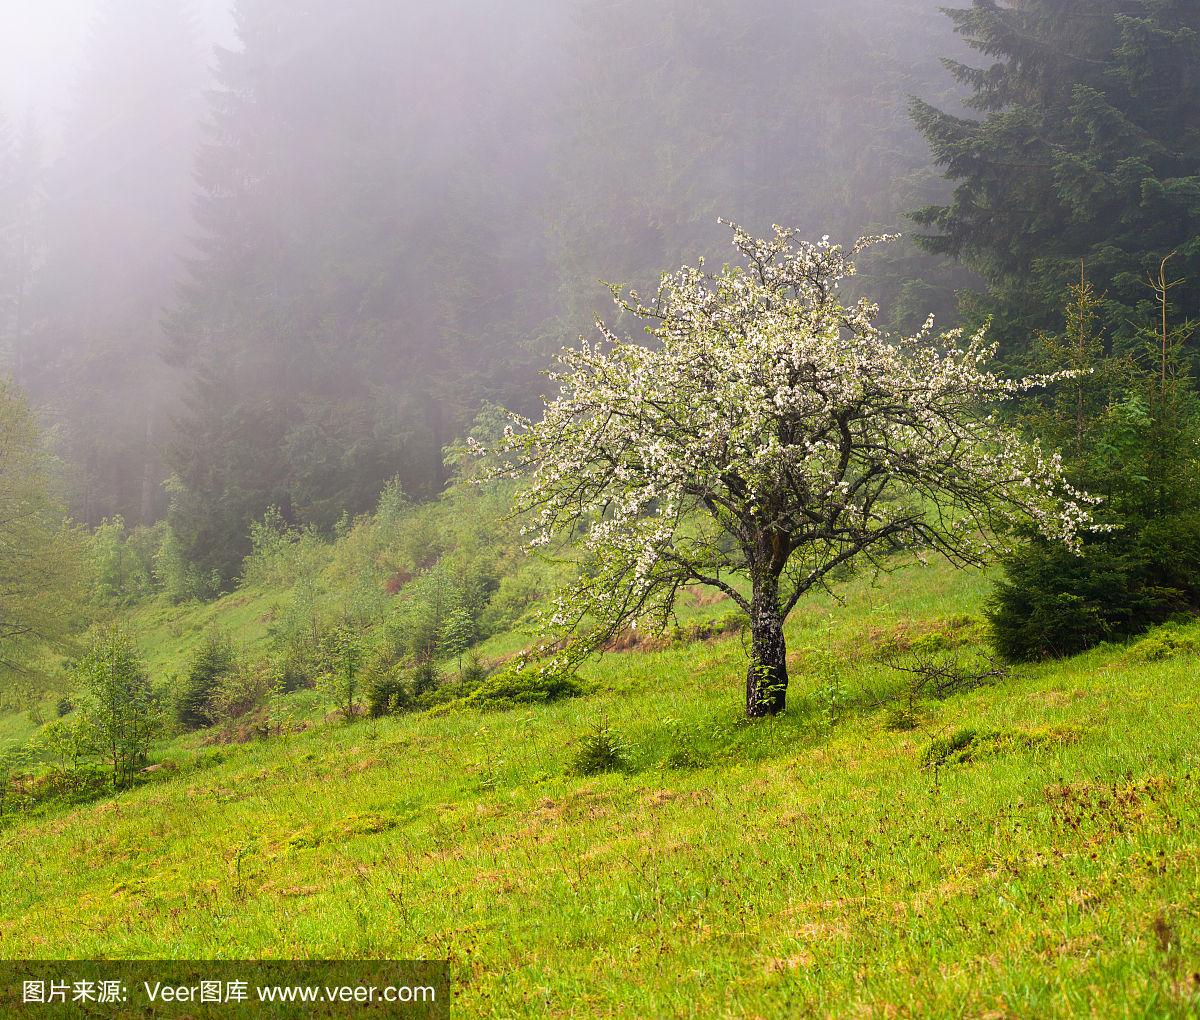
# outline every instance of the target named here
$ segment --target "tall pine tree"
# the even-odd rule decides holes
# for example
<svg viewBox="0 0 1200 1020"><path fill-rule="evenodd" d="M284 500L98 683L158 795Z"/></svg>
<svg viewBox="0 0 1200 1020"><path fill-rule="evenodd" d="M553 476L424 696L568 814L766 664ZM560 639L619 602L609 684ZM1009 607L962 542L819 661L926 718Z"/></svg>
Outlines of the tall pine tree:
<svg viewBox="0 0 1200 1020"><path fill-rule="evenodd" d="M1084 258L1102 301L1104 322L1118 345L1132 342L1136 323L1151 314L1146 279L1167 253L1179 252L1173 269L1189 282L1172 294L1177 309L1195 310L1200 291L1200 6L1189 0L975 0L971 7L948 12L957 30L990 64L975 66L948 60L949 71L970 93L965 103L980 116L959 116L916 100L911 110L937 161L957 187L949 203L924 207L915 218L930 231L920 240L929 251L960 259L984 276L989 289L974 311L995 316L995 332L1013 355L1021 352L1039 329L1053 329L1059 300Z"/></svg>
<svg viewBox="0 0 1200 1020"><path fill-rule="evenodd" d="M235 10L239 44L221 52L198 168L200 252L171 323L173 354L195 381L169 453L175 481L170 521L175 534L203 572L231 578L247 549L248 523L276 503L290 521L329 527L341 514L371 507L386 480L398 475L413 495L434 494L446 479L440 449L460 431L484 396L512 401L520 377L526 389L534 373L520 342L528 329L542 256L537 131L543 127L532 104L539 52L532 1L520 5L527 16L462 0L439 7L403 7L384 0L238 0Z"/></svg>

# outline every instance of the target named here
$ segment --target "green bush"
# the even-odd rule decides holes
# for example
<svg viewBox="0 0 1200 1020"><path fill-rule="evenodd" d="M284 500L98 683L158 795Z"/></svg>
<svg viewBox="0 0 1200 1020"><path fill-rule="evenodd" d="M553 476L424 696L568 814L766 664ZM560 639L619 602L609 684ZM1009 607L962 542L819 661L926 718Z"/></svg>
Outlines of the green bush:
<svg viewBox="0 0 1200 1020"><path fill-rule="evenodd" d="M402 670L394 669L377 673L369 680L367 688L367 702L369 715L374 719L404 711L412 707L414 703L413 683Z"/></svg>
<svg viewBox="0 0 1200 1020"><path fill-rule="evenodd" d="M1165 556L1158 540L1166 526L1162 521L1136 535L1118 533L1086 545L1081 556L1058 544L1035 540L1004 560L1005 579L997 584L988 607L992 644L1009 661L1029 661L1077 654L1104 641L1139 633L1196 604L1200 591L1200 573L1187 574L1188 565L1200 566L1200 526L1192 518L1178 522L1181 529L1172 541L1173 555Z"/></svg>
<svg viewBox="0 0 1200 1020"><path fill-rule="evenodd" d="M577 775L592 775L616 771L625 771L629 766L629 752L627 747L611 729L605 721L601 721L581 739L580 746L572 760L571 770Z"/></svg>
<svg viewBox="0 0 1200 1020"><path fill-rule="evenodd" d="M428 659L419 660L412 669L409 678L412 693L415 698L421 698L431 694L440 684L440 673L432 661Z"/></svg>
<svg viewBox="0 0 1200 1020"><path fill-rule="evenodd" d="M113 787L127 784L146 761L152 739L162 730L162 721L156 697L132 638L120 627L113 626L97 632L86 652L72 667L78 716L73 723L83 752L103 762Z"/></svg>
<svg viewBox="0 0 1200 1020"><path fill-rule="evenodd" d="M265 660L254 662L241 662L221 677L211 699L212 715L215 723L227 724L244 717L266 705L271 697L283 690L283 679L277 665Z"/></svg>
<svg viewBox="0 0 1200 1020"><path fill-rule="evenodd" d="M322 669L317 678L317 688L346 720L352 720L359 712L359 702L362 689L362 663L364 655L364 645L363 636L351 626L342 625L332 629L324 636L321 646Z"/></svg>
<svg viewBox="0 0 1200 1020"><path fill-rule="evenodd" d="M141 528L127 532L124 520L120 515L101 521L92 534L90 556L93 570L96 595L103 601L127 605L143 600L153 594L154 586L152 563L157 539L154 532Z"/></svg>
<svg viewBox="0 0 1200 1020"><path fill-rule="evenodd" d="M525 666L513 663L488 677L463 698L465 704L473 707L504 708L519 705L544 703L585 693L585 688L575 677L564 671L548 668L539 668L536 664Z"/></svg>
<svg viewBox="0 0 1200 1020"><path fill-rule="evenodd" d="M1194 632L1185 631L1177 626L1168 625L1132 644L1124 656L1127 661L1136 663L1157 662L1184 655L1193 656L1200 654L1200 637Z"/></svg>
<svg viewBox="0 0 1200 1020"><path fill-rule="evenodd" d="M994 735L990 733L983 733L971 728L965 728L957 731L950 736L933 740L923 756L922 767L927 769L943 767L950 764L972 760L977 742L990 740Z"/></svg>

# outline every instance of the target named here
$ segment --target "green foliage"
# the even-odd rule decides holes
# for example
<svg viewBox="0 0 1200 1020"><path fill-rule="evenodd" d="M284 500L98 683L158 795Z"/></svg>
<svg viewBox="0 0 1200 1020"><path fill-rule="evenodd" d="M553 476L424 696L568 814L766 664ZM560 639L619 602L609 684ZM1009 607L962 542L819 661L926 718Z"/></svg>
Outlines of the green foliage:
<svg viewBox="0 0 1200 1020"><path fill-rule="evenodd" d="M462 657L474 641L475 635L475 626L471 616L465 608L459 607L451 611L444 620L438 636L438 653L445 657L455 659L460 673L462 672Z"/></svg>
<svg viewBox="0 0 1200 1020"><path fill-rule="evenodd" d="M1193 225L1200 179L1200 136L1184 130L1200 98L1200 7L1178 2L1024 0L1016 5L974 0L969 8L947 11L960 35L978 52L983 68L952 60L948 63L978 120L916 101L911 110L939 165L956 185L952 198L924 208L915 217L930 232L919 240L931 252L959 259L984 276L990 289L972 313L994 316L996 332L1011 355L1023 352L1038 329L1052 328L1059 295L1085 260L1103 295L1098 310L1115 338L1127 340L1136 333L1137 310L1149 297L1143 284L1166 254L1176 250L1186 285L1176 296L1180 308L1195 308L1200 294L1200 248Z"/></svg>
<svg viewBox="0 0 1200 1020"><path fill-rule="evenodd" d="M970 760L977 742L982 736L975 728L963 728L946 737L933 740L922 758L922 768L938 768L951 764ZM985 742L992 734L984 733L982 737Z"/></svg>
<svg viewBox="0 0 1200 1020"><path fill-rule="evenodd" d="M1180 656L1195 657L1200 656L1200 637L1194 628L1168 624L1139 640L1131 644L1125 656L1126 661L1133 663L1146 663L1161 662Z"/></svg>
<svg viewBox="0 0 1200 1020"><path fill-rule="evenodd" d="M1194 580L1187 589L1160 584L1152 550L1138 544L1128 547L1123 536L1087 544L1081 556L1034 541L1004 559L1005 578L997 582L988 612L994 646L1005 659L1018 662L1076 654L1101 642L1133 634L1161 622L1188 606L1200 593ZM1197 542L1192 558L1200 551L1200 528L1191 534Z"/></svg>
<svg viewBox="0 0 1200 1020"><path fill-rule="evenodd" d="M455 1006L463 1015L541 1016L547 1002L574 1002L585 987L588 1013L637 1020L673 1012L716 1017L729 1012L728 986L710 979L714 968L739 976L738 1007L763 1017L790 1016L807 1003L836 1016L912 1002L927 1016L983 1015L989 1011L1067 1020L1078 1015L1188 1016L1200 918L1180 908L1196 893L1191 861L1200 845L1200 783L1195 770L1195 671L1186 657L1134 664L1123 647L1018 672L1004 685L929 704L920 734L889 734L856 684L895 679L873 651L883 633L974 635L966 648L982 652L974 625L950 626L956 614L976 616L988 579L977 572L914 564L849 582L839 601L817 594L790 626L790 636L829 651L845 674L849 697L838 729L821 728L816 701L802 697L769 726L741 726L727 682L741 655L738 640L644 648L587 664L590 698L500 713L416 714L378 720L375 742L362 728L318 723L284 740L202 749L186 737L162 749L181 769L153 773L154 787L83 813L51 807L5 818L0 840L0 956L33 944L52 957L260 957L289 939L323 957L340 958L394 937L399 916L415 942L436 942L449 928L473 925L472 974ZM631 767L664 761L678 746L680 767L579 779L570 768L580 736L605 716L636 749ZM940 796L918 766L931 739L964 729L1003 734L1006 742L942 773ZM170 615L185 633L199 620L224 626L268 606L238 593ZM204 864L210 888L237 901L237 924L213 921L211 896L196 896L196 870ZM555 963L550 972L511 966L514 940ZM1164 910L1182 948L1167 955L1151 927ZM623 961L620 982L595 960L600 941ZM33 786L26 763L14 763L10 799ZM647 920L664 919L654 953L645 953ZM376 894L390 904L384 913L352 908ZM153 605L136 613L140 630L161 611ZM814 688L801 666L793 681L808 696ZM685 622L711 607L684 606ZM990 962L977 968L983 942Z"/></svg>
<svg viewBox="0 0 1200 1020"><path fill-rule="evenodd" d="M486 604L494 582L486 568L473 562L455 564L443 560L416 578L406 588L388 622L392 644L398 656L418 659L440 656L458 659L470 647L476 636L475 619Z"/></svg>
<svg viewBox="0 0 1200 1020"><path fill-rule="evenodd" d="M175 692L174 713L176 721L186 730L204 728L218 721L214 701L222 681L237 665L237 655L232 641L224 632L214 631L206 637L194 655L187 672Z"/></svg>
<svg viewBox="0 0 1200 1020"><path fill-rule="evenodd" d="M936 770L952 765L973 763L987 756L1022 750L1026 751L1057 747L1073 743L1080 738L1078 728L1059 726L1026 731L996 730L972 727L958 729L946 737L934 738L922 757L921 768Z"/></svg>
<svg viewBox="0 0 1200 1020"><path fill-rule="evenodd" d="M328 560L328 549L310 528L302 530L289 526L278 507L270 506L261 519L250 522L249 529L250 552L242 564L241 576L243 584L273 587L289 587L316 574Z"/></svg>
<svg viewBox="0 0 1200 1020"><path fill-rule="evenodd" d="M379 496L376 506L375 520L379 528L386 532L396 528L402 521L406 513L412 506L399 477L393 477L384 486Z"/></svg>
<svg viewBox="0 0 1200 1020"><path fill-rule="evenodd" d="M189 600L202 598L213 590L213 585L204 583L198 571L188 560L181 543L168 523L161 522L162 536L153 556L152 567L155 581L160 591L173 603L181 603Z"/></svg>
<svg viewBox="0 0 1200 1020"><path fill-rule="evenodd" d="M33 751L49 760L62 769L76 769L87 757L90 749L88 722L81 713L53 720L39 729L32 744Z"/></svg>
<svg viewBox="0 0 1200 1020"><path fill-rule="evenodd" d="M65 525L63 509L51 492L47 460L33 414L23 396L8 382L0 377L0 550L0 682L37 681L29 672L45 649L62 649L82 620L86 591L85 538L79 530Z"/></svg>
<svg viewBox="0 0 1200 1020"><path fill-rule="evenodd" d="M565 670L539 666L535 664L524 665L514 662L485 678L463 698L464 705L477 708L502 709L523 705L545 703L581 695L587 691L586 685Z"/></svg>
<svg viewBox="0 0 1200 1020"><path fill-rule="evenodd" d="M630 763L629 748L610 727L606 720L601 720L581 738L578 749L571 763L571 770L576 774L585 776L611 772L618 772L628 770Z"/></svg>
<svg viewBox="0 0 1200 1020"><path fill-rule="evenodd" d="M412 693L416 698L422 698L432 693L439 685L440 675L436 667L431 660L419 660L411 671L410 681Z"/></svg>
<svg viewBox="0 0 1200 1020"><path fill-rule="evenodd" d="M1086 279L1072 289L1067 308L1067 330L1058 338L1042 337L1040 370L1071 368L1088 374L1069 381L1064 391L1028 403L1025 418L1046 440L1061 445L1072 481L1105 499L1098 513L1107 531L1089 536L1079 556L1035 538L1003 560L1005 576L996 586L988 611L996 648L1009 660L1020 661L1078 653L1102 641L1138 633L1184 609L1200 607L1200 405L1182 343L1191 328L1169 329L1165 297L1170 285L1162 279L1161 332L1143 329L1140 349L1125 355L1102 355L1103 341L1094 333L1093 294Z"/></svg>
<svg viewBox="0 0 1200 1020"><path fill-rule="evenodd" d="M103 761L114 787L127 784L146 762L152 739L162 731L162 717L153 691L131 636L116 625L99 630L86 652L71 668L81 739L89 754Z"/></svg>
<svg viewBox="0 0 1200 1020"><path fill-rule="evenodd" d="M123 517L104 518L91 535L91 557L95 575L96 593L101 600L128 605L142 600L152 593L154 585L152 558L154 551L142 534L137 541L127 533Z"/></svg>
<svg viewBox="0 0 1200 1020"><path fill-rule="evenodd" d="M285 690L285 679L279 667L268 660L239 660L220 676L210 699L211 715L215 723L227 726L270 706L271 700Z"/></svg>
<svg viewBox="0 0 1200 1020"><path fill-rule="evenodd" d="M403 712L413 705L415 695L412 680L403 670L393 669L377 673L369 680L367 686L367 712L374 719Z"/></svg>
<svg viewBox="0 0 1200 1020"><path fill-rule="evenodd" d="M321 643L322 669L317 678L317 687L346 721L353 720L358 714L362 683L361 676L363 653L362 636L350 627L343 625L334 628L323 636Z"/></svg>
<svg viewBox="0 0 1200 1020"><path fill-rule="evenodd" d="M194 566L187 561L177 537L165 520L150 527L140 526L128 531L123 518L103 519L90 536L89 555L93 577L93 595L103 604L130 606L141 603L160 593L174 604L207 597L217 592L219 585L211 578L204 580Z"/></svg>

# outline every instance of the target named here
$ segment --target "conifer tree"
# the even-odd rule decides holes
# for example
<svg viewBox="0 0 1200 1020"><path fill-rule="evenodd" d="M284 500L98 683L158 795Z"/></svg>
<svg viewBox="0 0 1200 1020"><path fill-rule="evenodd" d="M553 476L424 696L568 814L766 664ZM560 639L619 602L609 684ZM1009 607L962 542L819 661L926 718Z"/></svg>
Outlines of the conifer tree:
<svg viewBox="0 0 1200 1020"><path fill-rule="evenodd" d="M926 206L915 217L928 231L920 240L929 251L959 258L984 276L990 288L974 312L996 316L995 331L1010 354L1025 350L1037 329L1054 329L1061 295L1085 258L1098 293L1104 294L1103 321L1119 345L1134 342L1132 323L1148 313L1144 279L1170 251L1178 252L1177 271L1190 282L1171 296L1179 308L1194 308L1200 293L1200 139L1196 118L1200 103L1200 6L1187 0L975 0L970 7L948 11L956 29L982 57L978 65L948 60L950 71L967 92L966 105L979 116L958 116L918 100L911 110L936 159L957 187L949 203Z"/></svg>

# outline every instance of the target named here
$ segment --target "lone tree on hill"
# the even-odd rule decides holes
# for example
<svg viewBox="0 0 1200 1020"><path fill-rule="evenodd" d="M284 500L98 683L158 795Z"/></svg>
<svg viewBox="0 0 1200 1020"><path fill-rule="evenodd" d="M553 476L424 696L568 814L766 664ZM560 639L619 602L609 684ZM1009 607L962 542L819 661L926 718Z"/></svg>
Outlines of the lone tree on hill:
<svg viewBox="0 0 1200 1020"><path fill-rule="evenodd" d="M829 585L836 570L861 561L886 570L889 553L903 547L941 555L957 565L979 564L996 542L1018 525L1073 546L1091 525L1091 498L1068 485L1058 459L997 424L987 407L1064 375L1009 380L987 371L994 350L979 333L963 345L958 330L934 340L932 317L915 337L894 338L872 325L879 309L864 298L849 308L838 299L839 284L855 272L851 257L884 238L863 238L848 255L837 245L801 242L780 226L762 240L733 225L733 242L744 263L711 275L701 264L664 276L653 304L612 288L618 307L648 322L649 346L622 339L600 321L601 340L563 351L551 376L562 387L536 423L516 416L499 447L502 474L528 478L515 509L530 515L533 546L583 533L583 560L578 580L558 596L550 623L575 635L574 649L586 655L628 625L666 626L680 588L697 583L724 591L750 618L752 643L745 708L751 718L782 712L788 681L783 622L805 592Z"/></svg>

